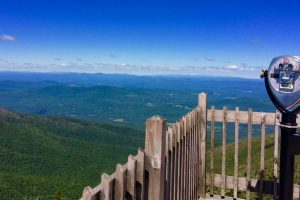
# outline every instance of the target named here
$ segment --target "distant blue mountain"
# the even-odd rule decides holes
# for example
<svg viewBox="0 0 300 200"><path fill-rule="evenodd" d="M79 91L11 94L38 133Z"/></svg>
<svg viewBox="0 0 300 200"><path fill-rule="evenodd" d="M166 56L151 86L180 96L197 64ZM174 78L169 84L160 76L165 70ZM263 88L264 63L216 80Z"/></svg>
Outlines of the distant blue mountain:
<svg viewBox="0 0 300 200"><path fill-rule="evenodd" d="M6 81L8 80L12 81L31 82L43 82L47 81L50 82L52 81L60 83L64 83L82 85L105 85L123 87L153 88L166 89L190 89L197 90L201 89L209 83L215 82L215 84L219 84L224 81L229 82L237 82L241 84L246 83L259 84L263 81L256 79L251 79L235 78L223 77L201 76L182 76L178 75L148 76L140 76L121 74L105 74L99 73L95 74L81 73L46 73L24 72L0 72L0 81Z"/></svg>
<svg viewBox="0 0 300 200"><path fill-rule="evenodd" d="M0 107L4 107L18 112L22 112L40 115L57 115L84 119L124 125L133 125L140 128L144 126L144 122L147 118L157 114L162 115L172 122L179 118L197 105L197 94L205 91L208 95L208 106L215 105L219 110L224 106L233 109L238 106L241 110L245 110L251 107L256 111L274 111L275 109L271 103L265 91L263 80L216 77L178 76L141 76L106 74L87 74L65 73L40 73L0 72Z"/></svg>

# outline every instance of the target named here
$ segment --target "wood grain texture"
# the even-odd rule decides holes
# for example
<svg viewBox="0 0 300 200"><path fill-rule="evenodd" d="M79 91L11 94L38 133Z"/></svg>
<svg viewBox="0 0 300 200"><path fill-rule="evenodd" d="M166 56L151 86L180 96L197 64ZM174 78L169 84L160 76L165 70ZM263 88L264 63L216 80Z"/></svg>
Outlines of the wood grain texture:
<svg viewBox="0 0 300 200"><path fill-rule="evenodd" d="M264 194L273 194L273 188L274 186L273 181L268 181L264 180ZM243 177L239 177L239 186L238 186L240 191L246 191L247 189L247 178ZM251 184L250 188L251 192L259 192L259 180L255 179L251 179ZM232 176L226 176L226 188L229 189L233 189L234 185L234 177ZM222 179L222 175L220 174L215 174L215 186L219 188L221 187ZM294 184L294 188L293 197L296 198L298 197L300 190L300 185ZM207 174L207 185L209 185L211 180L210 178L210 174Z"/></svg>
<svg viewBox="0 0 300 200"><path fill-rule="evenodd" d="M259 199L262 200L263 198L263 183L265 172L265 133L266 129L265 120L265 113L262 113L261 116L261 144L260 161L260 180L259 195Z"/></svg>
<svg viewBox="0 0 300 200"><path fill-rule="evenodd" d="M129 155L128 158L127 166L126 183L126 190L135 200L136 188L136 168L137 162L135 158L131 155Z"/></svg>
<svg viewBox="0 0 300 200"><path fill-rule="evenodd" d="M221 171L222 175L221 190L221 196L224 197L225 195L225 191L226 173L226 135L227 115L227 108L225 107L223 107L223 111L222 130L222 167Z"/></svg>
<svg viewBox="0 0 300 200"><path fill-rule="evenodd" d="M213 196L214 192L214 167L215 151L214 145L215 131L215 108L216 107L212 106L211 111L211 140L210 144L211 142L210 161L210 171L211 177L210 191L210 195Z"/></svg>
<svg viewBox="0 0 300 200"><path fill-rule="evenodd" d="M200 110L200 114L199 118L200 122L200 153L200 158L199 165L200 163L199 172L199 195L201 198L205 198L206 194L206 147L206 138L207 118L207 95L204 93L200 93L199 95L198 102L198 106Z"/></svg>
<svg viewBox="0 0 300 200"><path fill-rule="evenodd" d="M235 142L234 147L235 145L234 154L234 192L233 196L236 200L237 199L238 185L238 167L239 145L238 147L239 143L239 109L240 108L236 107L235 114Z"/></svg>
<svg viewBox="0 0 300 200"><path fill-rule="evenodd" d="M112 200L113 188L112 189L113 185L113 182L111 178L108 174L104 173L101 176L102 189L100 195L101 200Z"/></svg>
<svg viewBox="0 0 300 200"><path fill-rule="evenodd" d="M116 173L114 189L114 199L117 200L123 200L125 198L126 186L126 167L120 164L117 164L116 169Z"/></svg>
<svg viewBox="0 0 300 200"><path fill-rule="evenodd" d="M242 124L248 124L248 111L240 111L239 118L239 123ZM275 119L275 113L271 113L267 112L265 113L266 117L265 119L266 121L266 125L274 125ZM260 125L261 123L260 118L261 120L261 112L254 112L252 113L253 117L253 124ZM235 121L235 110L227 110L227 122L231 122L234 123ZM223 120L223 111L221 110L215 110L215 121L218 122L222 122ZM207 112L207 121L211 121L211 111L210 108Z"/></svg>
<svg viewBox="0 0 300 200"><path fill-rule="evenodd" d="M145 153L146 154L145 159L145 167L149 174L148 193L148 200L164 200L164 191L165 186L164 182L165 178L165 158L164 160L165 152L166 138L167 122L165 119L159 116L155 116L147 120L146 125Z"/></svg>
<svg viewBox="0 0 300 200"><path fill-rule="evenodd" d="M252 142L252 133L253 117L253 113L251 108L249 108L248 113L248 143L247 148L248 152L247 159L247 182L246 180L247 188L246 199L249 200L250 200L250 196L251 180L251 160Z"/></svg>
<svg viewBox="0 0 300 200"><path fill-rule="evenodd" d="M276 200L277 200L278 186L277 182L278 178L278 153L279 133L279 127L275 124L280 122L280 116L281 116L278 110L276 110L275 115L276 115L274 125L275 125L274 142L274 161L273 165L274 169L273 175L274 173L273 180L274 186L274 190L273 199Z"/></svg>

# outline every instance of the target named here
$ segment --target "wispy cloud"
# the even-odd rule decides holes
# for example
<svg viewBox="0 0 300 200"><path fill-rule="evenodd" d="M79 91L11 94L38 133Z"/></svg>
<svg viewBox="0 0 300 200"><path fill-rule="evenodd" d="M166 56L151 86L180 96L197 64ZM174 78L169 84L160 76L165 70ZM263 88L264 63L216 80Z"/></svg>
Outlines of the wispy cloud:
<svg viewBox="0 0 300 200"><path fill-rule="evenodd" d="M110 54L109 57L113 58L117 58L118 56L114 54Z"/></svg>
<svg viewBox="0 0 300 200"><path fill-rule="evenodd" d="M17 41L15 37L11 35L6 34L2 34L0 38L1 40L5 41L16 42Z"/></svg>
<svg viewBox="0 0 300 200"><path fill-rule="evenodd" d="M216 61L213 57L206 55L203 56L205 60L212 62Z"/></svg>
<svg viewBox="0 0 300 200"><path fill-rule="evenodd" d="M231 65L225 66L225 69L231 71L245 71L243 72L248 71L258 71L262 68L259 66L249 66L245 63L241 63L241 65Z"/></svg>
<svg viewBox="0 0 300 200"><path fill-rule="evenodd" d="M76 59L78 62L82 62L84 60L82 59L77 57Z"/></svg>
<svg viewBox="0 0 300 200"><path fill-rule="evenodd" d="M8 63L9 62L5 59L0 57L0 62L4 63Z"/></svg>
<svg viewBox="0 0 300 200"><path fill-rule="evenodd" d="M56 62L49 64L25 63L20 63L10 62L6 63L0 62L0 71L6 70L13 71L24 71L47 72L66 72L89 73L115 73L124 74L147 75L196 75L221 76L246 77L251 77L258 78L257 73L260 69L259 67L255 67L236 65L229 65L219 66L215 65L207 66L196 65L180 66L154 65L135 65L124 63L98 63L76 62Z"/></svg>
<svg viewBox="0 0 300 200"><path fill-rule="evenodd" d="M52 58L56 61L62 61L63 59L59 57Z"/></svg>

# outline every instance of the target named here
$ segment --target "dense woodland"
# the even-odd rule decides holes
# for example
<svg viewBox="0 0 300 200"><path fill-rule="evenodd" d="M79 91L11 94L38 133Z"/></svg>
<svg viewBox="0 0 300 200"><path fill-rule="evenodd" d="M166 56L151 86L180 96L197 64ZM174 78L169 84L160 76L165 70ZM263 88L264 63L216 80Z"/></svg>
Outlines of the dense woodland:
<svg viewBox="0 0 300 200"><path fill-rule="evenodd" d="M129 154L135 154L137 147L144 145L143 132L134 129L94 123L59 117L36 117L31 115L19 114L2 109L0 111L0 183L0 199L51 199L55 197L63 197L63 199L78 199L81 195L83 188L88 185L94 186L100 182L100 176L102 172L113 172L116 164L120 162L125 162Z"/></svg>

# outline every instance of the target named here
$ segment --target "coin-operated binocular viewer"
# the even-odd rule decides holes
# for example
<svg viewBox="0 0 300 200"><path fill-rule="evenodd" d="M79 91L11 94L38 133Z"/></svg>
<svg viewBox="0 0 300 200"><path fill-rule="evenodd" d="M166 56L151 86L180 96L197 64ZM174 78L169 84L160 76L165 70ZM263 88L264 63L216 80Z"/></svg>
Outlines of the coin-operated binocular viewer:
<svg viewBox="0 0 300 200"><path fill-rule="evenodd" d="M300 155L300 134L296 133L298 126L296 122L297 115L300 110L300 56L281 56L273 59L268 70L262 71L261 76L264 80L267 92L271 100L276 107L282 114L281 122L278 124L281 129L281 138L280 171L280 190L279 196L280 200L293 200L293 194L294 170L295 155Z"/></svg>

